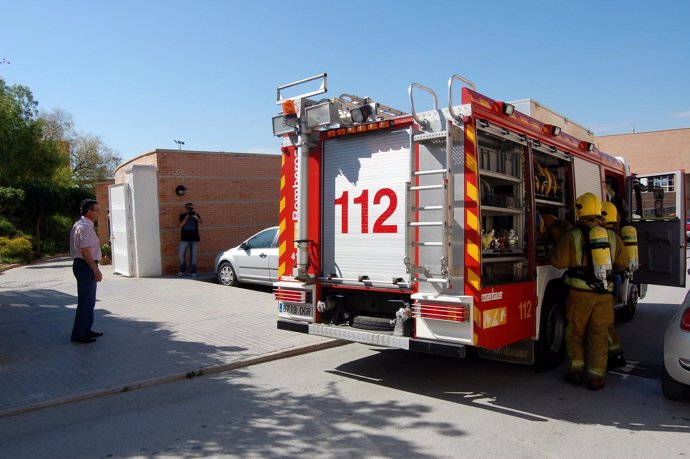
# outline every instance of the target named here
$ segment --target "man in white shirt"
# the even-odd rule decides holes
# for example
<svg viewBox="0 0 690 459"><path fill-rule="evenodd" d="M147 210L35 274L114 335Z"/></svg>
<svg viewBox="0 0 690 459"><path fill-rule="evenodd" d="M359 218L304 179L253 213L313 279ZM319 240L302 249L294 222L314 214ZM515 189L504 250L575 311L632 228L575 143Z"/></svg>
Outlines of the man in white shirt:
<svg viewBox="0 0 690 459"><path fill-rule="evenodd" d="M78 300L74 323L71 336L71 341L77 343L90 343L96 341L95 338L103 335L103 333L96 332L91 329L94 319L94 311L96 299L97 282L102 281L102 275L98 266L101 256L100 244L94 226L99 214L99 209L97 201L90 199L84 199L80 207L81 218L73 225L70 235L70 253L74 260L73 265L73 272L77 282Z"/></svg>

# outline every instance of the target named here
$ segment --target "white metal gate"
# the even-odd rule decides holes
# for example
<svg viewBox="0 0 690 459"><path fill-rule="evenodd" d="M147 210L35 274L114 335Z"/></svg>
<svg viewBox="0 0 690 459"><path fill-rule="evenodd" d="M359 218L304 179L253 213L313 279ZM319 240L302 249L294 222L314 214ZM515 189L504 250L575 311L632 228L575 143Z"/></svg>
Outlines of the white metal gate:
<svg viewBox="0 0 690 459"><path fill-rule="evenodd" d="M128 223L131 219L131 203L130 199L129 184L110 185L109 189L109 204L112 241L111 240L112 260L114 272L127 276L131 276L133 270L130 262L133 257L130 257L132 236L131 231L131 227Z"/></svg>

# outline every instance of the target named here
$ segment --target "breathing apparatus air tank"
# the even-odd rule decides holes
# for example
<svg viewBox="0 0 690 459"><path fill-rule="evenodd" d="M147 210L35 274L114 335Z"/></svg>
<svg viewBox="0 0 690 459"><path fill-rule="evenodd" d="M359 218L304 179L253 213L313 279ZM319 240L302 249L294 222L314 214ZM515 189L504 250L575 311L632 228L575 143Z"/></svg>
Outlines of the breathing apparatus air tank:
<svg viewBox="0 0 690 459"><path fill-rule="evenodd" d="M638 250L637 233L635 228L631 226L624 226L620 231L622 241L624 242L626 252L629 258L629 268L630 272L635 271L639 268L639 257Z"/></svg>
<svg viewBox="0 0 690 459"><path fill-rule="evenodd" d="M607 278L611 275L612 269L612 264L610 251L610 247L607 230L602 227L594 227L589 230L589 244L591 252L593 269L595 278L602 283L605 290L608 286Z"/></svg>

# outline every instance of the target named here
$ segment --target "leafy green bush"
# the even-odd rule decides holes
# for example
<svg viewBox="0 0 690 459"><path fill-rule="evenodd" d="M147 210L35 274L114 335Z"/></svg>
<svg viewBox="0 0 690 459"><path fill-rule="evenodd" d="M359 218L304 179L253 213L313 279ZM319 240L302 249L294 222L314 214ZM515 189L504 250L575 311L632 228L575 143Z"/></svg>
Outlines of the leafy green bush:
<svg viewBox="0 0 690 459"><path fill-rule="evenodd" d="M0 215L0 236L11 237L15 237L19 232L18 230L12 222L6 218Z"/></svg>
<svg viewBox="0 0 690 459"><path fill-rule="evenodd" d="M12 238L0 237L0 260L5 263L18 261L29 262L32 258L32 242L30 237L22 235Z"/></svg>
<svg viewBox="0 0 690 459"><path fill-rule="evenodd" d="M102 256L106 256L110 258L112 254L111 245L110 243L103 243L101 247Z"/></svg>
<svg viewBox="0 0 690 459"><path fill-rule="evenodd" d="M25 197L25 193L22 189L9 187L0 187L0 212L6 212L11 213L20 206Z"/></svg>
<svg viewBox="0 0 690 459"><path fill-rule="evenodd" d="M47 218L45 228L42 233L41 253L48 255L53 255L61 253L65 253L69 251L69 236L71 228L74 222L71 216L59 214L53 214Z"/></svg>

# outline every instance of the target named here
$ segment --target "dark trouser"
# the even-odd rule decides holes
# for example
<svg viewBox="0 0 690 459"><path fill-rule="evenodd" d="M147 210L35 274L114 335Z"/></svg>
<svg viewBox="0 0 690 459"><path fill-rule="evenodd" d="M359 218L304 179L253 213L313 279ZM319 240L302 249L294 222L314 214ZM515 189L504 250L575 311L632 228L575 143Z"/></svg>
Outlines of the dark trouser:
<svg viewBox="0 0 690 459"><path fill-rule="evenodd" d="M87 335L91 330L94 320L94 312L96 297L97 284L94 273L87 263L82 259L75 259L73 265L73 273L77 281L78 301L71 338L76 339Z"/></svg>

